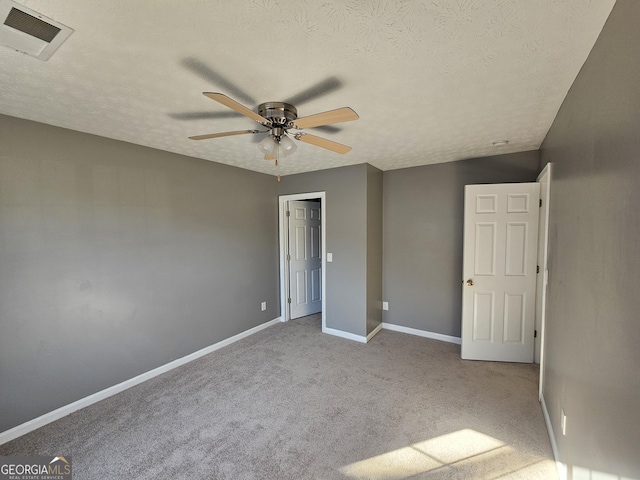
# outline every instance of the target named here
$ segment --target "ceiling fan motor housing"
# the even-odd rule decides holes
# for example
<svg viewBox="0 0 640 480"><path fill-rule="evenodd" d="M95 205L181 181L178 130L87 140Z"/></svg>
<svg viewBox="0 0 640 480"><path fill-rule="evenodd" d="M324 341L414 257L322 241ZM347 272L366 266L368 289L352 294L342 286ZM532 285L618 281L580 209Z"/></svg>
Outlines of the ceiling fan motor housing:
<svg viewBox="0 0 640 480"><path fill-rule="evenodd" d="M263 117L269 119L272 123L272 127L291 128L293 124L293 121L297 119L297 110L293 105L283 102L266 102L258 105L258 114Z"/></svg>

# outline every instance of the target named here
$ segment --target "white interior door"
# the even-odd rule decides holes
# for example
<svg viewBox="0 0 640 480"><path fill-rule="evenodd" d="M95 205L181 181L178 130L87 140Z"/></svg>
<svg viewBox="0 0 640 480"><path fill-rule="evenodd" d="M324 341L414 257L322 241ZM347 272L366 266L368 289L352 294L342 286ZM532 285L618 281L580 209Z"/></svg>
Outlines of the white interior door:
<svg viewBox="0 0 640 480"><path fill-rule="evenodd" d="M322 299L321 218L321 202L303 201L289 201L289 249L290 309L290 318L294 319L322 311Z"/></svg>
<svg viewBox="0 0 640 480"><path fill-rule="evenodd" d="M540 187L538 183L470 185L465 187L462 329L462 359L468 359L532 363L534 356L534 340L536 273Z"/></svg>

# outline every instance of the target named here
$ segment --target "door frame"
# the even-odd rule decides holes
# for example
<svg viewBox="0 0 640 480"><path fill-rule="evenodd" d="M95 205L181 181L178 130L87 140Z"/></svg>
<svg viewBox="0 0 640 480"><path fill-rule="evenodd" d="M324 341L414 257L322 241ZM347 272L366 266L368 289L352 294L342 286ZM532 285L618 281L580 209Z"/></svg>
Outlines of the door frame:
<svg viewBox="0 0 640 480"><path fill-rule="evenodd" d="M286 214L287 201L320 199L321 215L321 242L322 274L321 278L322 300L322 331L324 332L326 328L326 210L325 206L326 202L326 191L299 194L279 195L279 244L280 266L280 309L282 321L285 322L290 320L290 310L288 306L287 299L289 280L289 272L288 263L286 260L286 248L288 237L288 224Z"/></svg>
<svg viewBox="0 0 640 480"><path fill-rule="evenodd" d="M540 347L539 358L539 399L542 399L542 392L544 376L545 331L546 317L546 307L548 280L548 255L550 208L550 195L552 175L552 163L548 162L536 179L539 184L546 177L547 186L546 191L546 202L543 202L540 214L540 220L546 220L539 222L539 235L544 235L542 251L538 248L538 264L540 268L540 273L543 275L542 288L536 288L536 305L540 304L540 324L535 326L539 328ZM544 198L542 188L540 198ZM535 316L538 317L538 311ZM544 210L545 215L542 215Z"/></svg>

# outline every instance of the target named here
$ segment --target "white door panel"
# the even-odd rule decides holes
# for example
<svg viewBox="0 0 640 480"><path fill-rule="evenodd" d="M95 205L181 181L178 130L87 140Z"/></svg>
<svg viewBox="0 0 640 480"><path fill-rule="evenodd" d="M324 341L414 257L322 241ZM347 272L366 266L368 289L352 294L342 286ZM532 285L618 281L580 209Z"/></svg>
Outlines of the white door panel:
<svg viewBox="0 0 640 480"><path fill-rule="evenodd" d="M465 210L463 272L462 358L467 359L509 361L514 362L533 362L536 271L539 188L537 183L520 184L470 185L465 188Z"/></svg>
<svg viewBox="0 0 640 480"><path fill-rule="evenodd" d="M289 229L290 235L289 242L290 254L289 269L291 282L290 289L290 318L293 319L319 312L322 308L322 301L321 280L322 276L321 257L321 214L319 202L303 201L289 201Z"/></svg>

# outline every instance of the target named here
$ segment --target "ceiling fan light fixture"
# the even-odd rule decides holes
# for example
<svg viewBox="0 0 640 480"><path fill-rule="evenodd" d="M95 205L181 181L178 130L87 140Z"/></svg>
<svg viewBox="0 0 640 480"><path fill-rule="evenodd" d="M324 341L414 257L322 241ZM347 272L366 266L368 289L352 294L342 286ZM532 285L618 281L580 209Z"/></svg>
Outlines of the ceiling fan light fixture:
<svg viewBox="0 0 640 480"><path fill-rule="evenodd" d="M262 140L258 144L258 148L263 154L268 155L275 156L275 152L277 145L271 136L267 136Z"/></svg>
<svg viewBox="0 0 640 480"><path fill-rule="evenodd" d="M276 147L275 152L276 159L281 159L287 156L287 154L284 150L282 146L279 143Z"/></svg>
<svg viewBox="0 0 640 480"><path fill-rule="evenodd" d="M293 140L288 136L287 135L283 135L280 139L280 146L283 151L285 156L293 154L296 150L297 146Z"/></svg>
<svg viewBox="0 0 640 480"><path fill-rule="evenodd" d="M258 143L258 149L264 154L276 158L283 158L295 152L298 146L284 133L280 136L277 136L272 133Z"/></svg>

